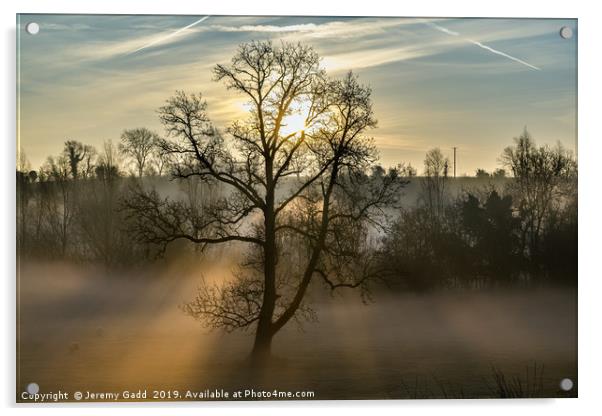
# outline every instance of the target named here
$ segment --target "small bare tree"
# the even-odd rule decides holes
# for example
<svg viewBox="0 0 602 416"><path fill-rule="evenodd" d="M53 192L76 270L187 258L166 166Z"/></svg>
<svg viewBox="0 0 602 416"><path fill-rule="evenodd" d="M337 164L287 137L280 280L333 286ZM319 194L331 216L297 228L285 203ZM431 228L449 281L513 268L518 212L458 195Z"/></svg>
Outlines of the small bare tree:
<svg viewBox="0 0 602 416"><path fill-rule="evenodd" d="M86 179L90 178L93 176L96 166L96 162L98 155L96 150L92 145L87 145L83 148L85 149L85 155L82 161L81 178Z"/></svg>
<svg viewBox="0 0 602 416"><path fill-rule="evenodd" d="M118 152L118 147L110 140L108 140L103 143L102 151L98 157L98 162L95 169L96 178L106 183L113 183L115 179L120 176L121 158Z"/></svg>
<svg viewBox="0 0 602 416"><path fill-rule="evenodd" d="M151 161L152 165L151 169L156 175L160 177L164 174L167 169L166 168L169 162L169 158L161 145L162 142L159 136L156 136L153 143L153 147L151 153Z"/></svg>
<svg viewBox="0 0 602 416"><path fill-rule="evenodd" d="M43 210L46 216L47 224L51 231L51 235L58 236L59 254L64 257L69 247L70 238L73 238L72 231L72 224L74 220L75 208L75 196L74 185L75 181L69 178L74 174L73 166L70 158L64 154L55 158L50 156L41 170L41 176L45 178L46 185L52 190L50 197L46 199L46 205Z"/></svg>
<svg viewBox="0 0 602 416"><path fill-rule="evenodd" d="M126 130L122 133L119 149L123 154L131 158L134 168L137 173L138 177L142 177L148 162L151 159L155 145L158 140L158 135L146 128L137 128Z"/></svg>
<svg viewBox="0 0 602 416"><path fill-rule="evenodd" d="M21 250L26 247L29 216L29 201L32 195L32 188L31 184L37 179L37 172L31 170L31 165L23 149L19 147L17 154L16 174L17 208L17 247Z"/></svg>
<svg viewBox="0 0 602 416"><path fill-rule="evenodd" d="M312 318L311 308L304 302L309 284L315 276L332 289L343 287L366 287L368 279L378 274L371 259L369 226L380 226L384 208L395 201L404 182L394 172L375 179L367 175L377 156L371 139L365 133L375 125L369 88L360 84L352 73L339 80L329 80L319 65L319 57L311 47L286 43L277 48L268 41L242 44L229 65L217 65L214 69L215 79L246 98L251 108L248 119L235 121L224 138L212 125L206 113L206 104L199 95L178 92L158 111L170 137L161 144L171 159L172 177L180 179L196 177L223 190L201 209L186 202L163 199L154 191L145 191L141 186L125 206L134 225L133 231L140 239L157 244L164 249L172 241L183 239L202 246L232 242L248 245L247 256L234 280L221 286L202 286L196 298L184 309L207 325L231 330L256 326L253 358L264 359L270 352L273 336L292 319Z"/></svg>
<svg viewBox="0 0 602 416"><path fill-rule="evenodd" d="M438 219L442 214L445 203L446 184L448 179L448 174L449 160L444 156L439 148L434 148L427 152L424 162L424 177L422 183L423 197L430 214L434 219Z"/></svg>
<svg viewBox="0 0 602 416"><path fill-rule="evenodd" d="M91 152L91 148L82 144L82 143L74 140L70 140L65 143L63 153L64 157L66 157L68 161L70 169L70 172L72 179L78 179L80 174L79 167L80 163L86 159L88 152Z"/></svg>

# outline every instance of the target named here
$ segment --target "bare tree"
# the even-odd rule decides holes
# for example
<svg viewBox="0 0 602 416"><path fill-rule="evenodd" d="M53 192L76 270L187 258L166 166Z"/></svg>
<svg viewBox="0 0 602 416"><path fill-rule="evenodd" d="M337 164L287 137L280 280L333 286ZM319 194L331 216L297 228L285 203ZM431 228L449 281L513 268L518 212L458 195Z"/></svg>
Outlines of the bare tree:
<svg viewBox="0 0 602 416"><path fill-rule="evenodd" d="M42 168L40 173L46 186L51 190L49 197L45 201L44 211L45 213L47 224L51 231L51 235L58 236L59 253L62 257L66 255L70 239L73 237L71 233L75 210L74 203L74 181L69 177L73 175L73 165L67 155L63 154L56 158L52 157L48 158L46 163Z"/></svg>
<svg viewBox="0 0 602 416"><path fill-rule="evenodd" d="M17 171L26 173L27 172L31 170L31 165L26 154L26 153L22 147L19 147L19 148L17 152Z"/></svg>
<svg viewBox="0 0 602 416"><path fill-rule="evenodd" d="M95 169L96 177L102 181L107 182L113 182L120 174L120 156L117 148L111 140L106 140L103 145L102 152L98 158L98 163Z"/></svg>
<svg viewBox="0 0 602 416"><path fill-rule="evenodd" d="M446 185L448 178L448 172L449 162L448 158L444 156L439 148L434 148L427 152L424 163L424 177L422 183L423 193L423 197L431 215L435 219L440 218L445 204L445 199Z"/></svg>
<svg viewBox="0 0 602 416"><path fill-rule="evenodd" d="M220 187L222 193L200 209L182 201L163 199L154 191L145 191L141 186L125 206L135 224L133 230L140 239L158 244L163 250L172 241L184 239L203 246L236 241L248 245L247 257L234 281L218 287L202 286L196 299L185 307L186 311L211 326L229 330L257 325L252 357L260 359L269 355L273 336L292 319L312 318L311 309L303 302L308 287L315 275L331 289L342 287L361 287L376 273L365 255L369 239L368 226L381 223L377 218L394 201L403 182L394 173L374 180L365 174L377 157L374 146L365 133L376 124L372 110L370 89L360 84L351 73L341 80L329 80L319 65L319 57L311 47L286 43L277 48L269 42L254 42L241 45L229 65L217 65L214 69L215 79L246 98L251 108L248 119L235 121L224 138L211 124L206 114L206 104L199 95L177 92L158 113L171 139L162 142L163 149L171 157L173 178L195 177ZM350 258L363 263L361 267L351 267ZM302 116L302 124L294 121Z"/></svg>
<svg viewBox="0 0 602 416"><path fill-rule="evenodd" d="M16 175L17 207L17 246L21 250L26 247L29 215L29 202L32 192L31 185L37 178L37 172L31 170L31 165L23 149L19 147L17 155Z"/></svg>
<svg viewBox="0 0 602 416"><path fill-rule="evenodd" d="M506 173L505 169L500 168L496 168L491 175L493 179L502 179L506 178Z"/></svg>
<svg viewBox="0 0 602 416"><path fill-rule="evenodd" d="M547 146L537 147L526 127L519 137L514 139L515 145L506 148L501 157L502 162L512 174L514 178L508 184L509 190L517 204L520 216L523 220L521 237L523 248L531 257L538 254L539 246L539 240L546 220L553 210L559 209L570 200L571 193L576 192L577 164L572 155L559 144L554 149Z"/></svg>
<svg viewBox="0 0 602 416"><path fill-rule="evenodd" d="M491 174L484 169L480 168L478 168L475 172L475 177L479 179L484 179L491 178L492 176L492 174Z"/></svg>
<svg viewBox="0 0 602 416"><path fill-rule="evenodd" d="M152 171L160 177L165 173L169 160L169 155L166 153L161 145L162 142L160 137L157 135L154 140L152 149L151 154Z"/></svg>
<svg viewBox="0 0 602 416"><path fill-rule="evenodd" d="M396 170L398 170L401 176L407 178L411 178L416 177L417 173L417 170L409 163L406 165L405 163L401 163L397 165Z"/></svg>
<svg viewBox="0 0 602 416"><path fill-rule="evenodd" d="M96 162L98 155L97 151L93 146L89 145L84 146L85 151L85 155L82 161L81 178L86 179L92 177L96 166Z"/></svg>
<svg viewBox="0 0 602 416"><path fill-rule="evenodd" d="M140 178L145 173L145 167L152 156L153 151L158 138L157 134L145 128L136 128L134 129L125 130L122 134L119 149L123 154L131 158L134 164L134 168Z"/></svg>
<svg viewBox="0 0 602 416"><path fill-rule="evenodd" d="M82 144L82 143L74 140L70 140L66 142L65 141L63 153L67 159L69 164L70 170L70 174L73 179L78 179L79 175L79 165L86 157L87 153L91 151L91 148Z"/></svg>

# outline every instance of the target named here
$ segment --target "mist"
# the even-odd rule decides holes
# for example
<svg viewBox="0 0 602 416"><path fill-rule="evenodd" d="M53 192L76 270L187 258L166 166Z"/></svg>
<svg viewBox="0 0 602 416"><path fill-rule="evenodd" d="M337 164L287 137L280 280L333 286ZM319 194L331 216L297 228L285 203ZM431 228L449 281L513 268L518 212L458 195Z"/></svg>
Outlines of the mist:
<svg viewBox="0 0 602 416"><path fill-rule="evenodd" d="M188 390L223 389L230 391L253 388L314 391L317 399L491 397L497 392L492 368L527 382L527 372L536 368L544 374L534 382L542 384L542 395L560 395L558 381L566 377L577 379L576 315L576 292L563 289L452 291L423 294L398 294L376 293L372 302L363 305L352 290L331 297L312 293L319 322L285 328L275 339L272 365L259 369L247 364L253 333L224 333L203 328L177 307L193 295L202 273L217 279L229 277L234 262L187 259L165 261L158 270L115 273L65 262L27 262L22 264L20 276L19 349L18 372L21 392L29 382L37 382L43 391L70 390L118 391L144 388L161 390L182 389Z"/></svg>

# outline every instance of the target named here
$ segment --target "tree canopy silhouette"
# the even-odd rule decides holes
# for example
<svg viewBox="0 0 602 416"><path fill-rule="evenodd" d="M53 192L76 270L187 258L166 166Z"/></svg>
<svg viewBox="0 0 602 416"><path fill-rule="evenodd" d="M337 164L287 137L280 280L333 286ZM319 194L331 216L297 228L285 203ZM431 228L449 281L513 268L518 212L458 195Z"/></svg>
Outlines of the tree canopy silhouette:
<svg viewBox="0 0 602 416"><path fill-rule="evenodd" d="M517 202L520 215L523 220L521 227L521 239L523 250L529 258L533 259L539 255L541 250L541 237L551 213L562 209L571 201L576 200L576 190L577 164L571 153L566 150L559 144L555 147L543 146L537 147L526 127L519 137L514 139L515 144L504 149L501 159L503 164L507 167L514 177L513 181L509 183L509 191Z"/></svg>
<svg viewBox="0 0 602 416"><path fill-rule="evenodd" d="M218 196L198 203L160 198L157 192L140 188L125 204L134 223L132 230L140 239L158 244L164 251L169 242L184 239L202 246L236 241L248 245L247 258L233 281L216 286L202 285L195 300L185 306L185 311L210 326L231 330L256 325L253 358L263 358L269 355L273 336L292 319L312 318L313 314L304 300L310 281L318 279L331 289L342 287L365 288L369 279L379 274L370 252L370 227L379 226L386 207L394 203L404 182L395 170L377 177L367 175L378 156L372 141L366 133L377 125L372 108L370 88L361 84L353 73L349 73L341 79L330 79L320 65L319 55L309 46L285 43L276 47L270 42L252 42L241 45L229 64L217 64L213 70L215 79L246 99L249 109L247 118L234 121L223 136L210 122L202 96L178 91L158 112L169 136L160 145L170 158L171 174L176 179L196 178L218 190Z"/></svg>
<svg viewBox="0 0 602 416"><path fill-rule="evenodd" d="M159 136L155 133L146 128L136 128L124 130L121 136L121 142L119 145L119 151L128 156L132 159L135 171L138 177L141 178L145 172L145 168L148 167L149 162L152 157L155 146L159 139Z"/></svg>

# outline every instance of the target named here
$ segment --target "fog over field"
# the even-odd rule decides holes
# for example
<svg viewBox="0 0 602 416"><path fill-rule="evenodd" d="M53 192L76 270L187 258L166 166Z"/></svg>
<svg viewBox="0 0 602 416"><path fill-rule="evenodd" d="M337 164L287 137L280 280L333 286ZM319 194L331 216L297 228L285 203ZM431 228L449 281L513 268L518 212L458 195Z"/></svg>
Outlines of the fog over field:
<svg viewBox="0 0 602 416"><path fill-rule="evenodd" d="M43 391L137 391L143 388L164 390L251 389L314 391L316 399L373 398L495 397L497 390L493 367L509 377L519 377L523 383L545 395L566 394L559 391L559 380L566 377L576 380L576 291L552 289L459 292L450 291L419 295L374 293L374 303L362 304L352 290L333 297L312 293L319 322L304 325L303 332L291 325L275 337L273 351L275 359L271 366L261 369L248 364L249 349L252 344L252 332L227 334L206 330L177 307L192 297L201 274L213 279L228 278L232 267L226 257L204 256L220 260L166 261L156 272L131 272L127 275L60 262L23 264L21 269L19 324L20 331L19 392L30 382L37 382ZM535 369L542 372L541 378L528 379Z"/></svg>

